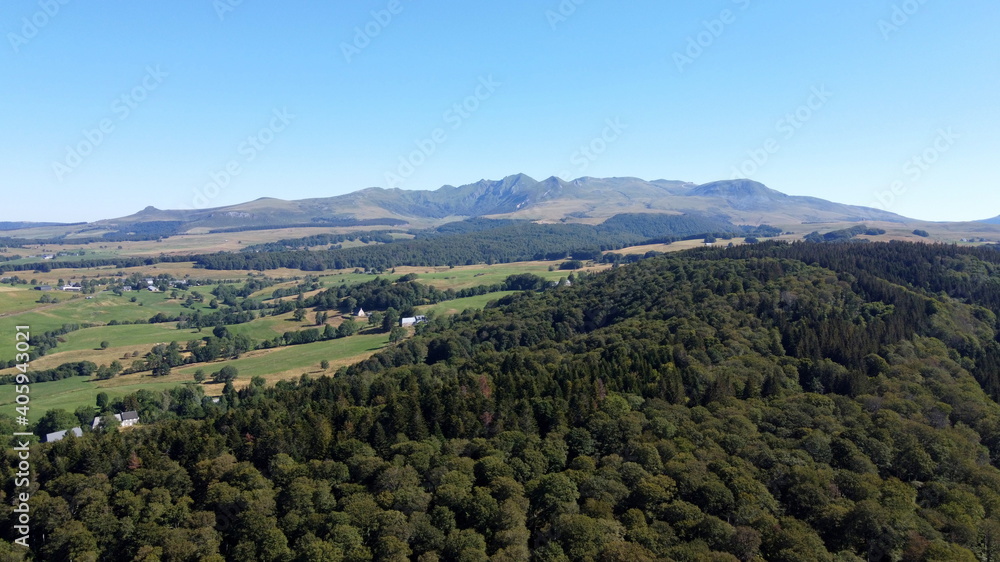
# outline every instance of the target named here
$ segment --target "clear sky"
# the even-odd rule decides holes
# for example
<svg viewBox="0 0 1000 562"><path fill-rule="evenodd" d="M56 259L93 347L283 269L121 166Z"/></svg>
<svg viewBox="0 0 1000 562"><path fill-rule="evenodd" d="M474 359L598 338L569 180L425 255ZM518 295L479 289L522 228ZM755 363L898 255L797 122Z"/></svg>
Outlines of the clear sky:
<svg viewBox="0 0 1000 562"><path fill-rule="evenodd" d="M0 4L0 129L0 220L86 221L126 215L146 207L189 208L232 204L267 196L292 199L335 195L371 186L431 189L524 172L534 177L625 176L702 182L745 176L784 192L877 207L926 220L971 220L1000 215L1000 133L1000 4L993 0L843 0L835 3L782 0L631 0L522 0L455 2L436 0L367 0L341 1L185 0L153 2L86 2L79 0L8 0Z"/></svg>

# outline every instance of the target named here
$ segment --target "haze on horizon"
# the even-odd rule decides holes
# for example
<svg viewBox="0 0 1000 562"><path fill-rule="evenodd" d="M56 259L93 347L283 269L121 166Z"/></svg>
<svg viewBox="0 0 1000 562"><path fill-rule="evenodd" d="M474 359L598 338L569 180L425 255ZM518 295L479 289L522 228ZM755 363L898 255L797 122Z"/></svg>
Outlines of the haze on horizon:
<svg viewBox="0 0 1000 562"><path fill-rule="evenodd" d="M9 2L0 7L5 44L0 51L5 88L0 91L0 123L9 132L0 139L0 192L4 194L2 221L89 221L127 215L151 205L162 209L224 206L266 197L297 199L338 195L371 186L431 189L524 173L537 179L629 176L703 183L740 176L786 193L874 207L924 220L975 220L1000 215L1000 197L993 163L1000 148L999 57L1000 4L983 1L893 0L812 5L751 0L610 3L587 0L454 5L440 1L372 0L349 5L210 0L172 5L121 3L111 7L61 0Z"/></svg>

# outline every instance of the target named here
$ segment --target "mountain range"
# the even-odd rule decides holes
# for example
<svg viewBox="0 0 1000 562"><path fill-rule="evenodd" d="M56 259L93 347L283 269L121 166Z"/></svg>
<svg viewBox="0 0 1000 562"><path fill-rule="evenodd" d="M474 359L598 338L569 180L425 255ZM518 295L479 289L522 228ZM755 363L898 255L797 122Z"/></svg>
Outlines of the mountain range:
<svg viewBox="0 0 1000 562"><path fill-rule="evenodd" d="M881 221L908 222L905 217L882 210L836 203L813 197L790 196L750 180L728 180L699 185L681 181L582 177L569 182L553 176L540 182L522 173L497 180L483 180L458 187L447 185L433 191L369 188L343 195L293 201L265 198L242 204L210 209L165 211L150 207L136 214L107 222L182 221L192 228L290 224L344 220L394 219L418 224L474 217L518 218L544 221L604 219L619 213L644 212L695 213L724 218L739 224Z"/></svg>
<svg viewBox="0 0 1000 562"><path fill-rule="evenodd" d="M609 178L584 177L569 181L554 177L539 181L523 174L515 174L499 180L483 180L458 187L447 185L435 190L404 190L373 187L342 195L291 201L269 198L224 207L180 210L161 210L151 206L130 216L76 225L65 225L65 235L82 236L157 224L169 224L172 231L197 233L217 229L243 229L311 225L348 226L371 225L428 227L473 217L529 219L544 222L581 222L598 223L614 215L625 213L657 213L696 214L748 225L769 224L783 226L870 221L905 224L922 222L879 209L842 204L813 197L788 195L747 179L717 181L701 185L682 181L660 180L649 181L631 177ZM982 223L1000 224L1000 217Z"/></svg>

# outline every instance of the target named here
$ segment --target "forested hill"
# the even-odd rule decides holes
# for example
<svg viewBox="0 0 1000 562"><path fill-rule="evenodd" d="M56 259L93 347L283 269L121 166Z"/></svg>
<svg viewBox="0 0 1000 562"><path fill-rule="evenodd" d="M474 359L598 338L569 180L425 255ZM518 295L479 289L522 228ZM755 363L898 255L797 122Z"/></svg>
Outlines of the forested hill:
<svg viewBox="0 0 1000 562"><path fill-rule="evenodd" d="M1000 536L1000 408L977 383L997 361L997 265L991 253L904 244L764 245L662 256L601 274L575 277L573 286L516 294L487 309L421 325L417 335L333 377L226 392L221 404L176 396L157 422L125 432L99 432L46 445L33 455L40 489L33 497L32 541L40 560L365 560L723 561L996 560ZM9 476L16 462L9 451L2 462Z"/></svg>

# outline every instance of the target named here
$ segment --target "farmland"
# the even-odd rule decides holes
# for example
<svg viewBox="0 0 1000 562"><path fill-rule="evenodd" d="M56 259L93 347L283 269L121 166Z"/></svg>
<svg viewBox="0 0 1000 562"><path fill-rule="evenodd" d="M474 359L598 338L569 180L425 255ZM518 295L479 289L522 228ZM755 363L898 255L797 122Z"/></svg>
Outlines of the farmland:
<svg viewBox="0 0 1000 562"><path fill-rule="evenodd" d="M159 292L135 291L118 294L108 291L85 294L59 291L38 292L32 285L0 286L0 332L11 334L16 326L28 326L35 335L58 329L68 324L80 327L59 336L57 346L31 363L33 371L54 369L64 364L87 361L99 366L118 362L127 368L157 345L177 342L181 345L212 335L212 329L178 328L177 322L147 323L150 318L160 313L170 317L198 312L206 314L214 312L208 303L219 283ZM32 387L33 416L55 408L72 411L81 406L93 406L97 393L104 392L113 400L141 389L159 391L194 383L194 373L199 370L209 375L227 365L237 368L236 389L248 385L252 377L261 377L268 384L309 375L333 374L337 369L363 359L388 345L388 334L361 322L361 333L326 341L252 350L237 357L205 363L191 363L174 368L168 375L155 377L148 371L131 372L104 380L77 376L55 381L35 383ZM449 267L401 267L381 277L392 279L415 273L417 282L442 290L457 290L501 284L509 275L531 273L552 281L566 278L572 272L553 269L553 262L537 262ZM238 290L247 280L260 275L239 271L209 271L193 268L191 263L164 263L153 266L102 271L68 270L33 275L35 281L57 285L59 281L72 282L103 274L118 277L133 275L154 276L166 274L179 279L214 279ZM332 287L353 286L374 280L378 276L349 270L315 273L296 270L283 270L267 272L278 283L252 293L249 298L272 306L295 297L271 298L276 290L294 290L306 279L320 288L302 293L305 298ZM274 314L262 310L252 321L225 326L230 334L245 336L258 343L280 339L284 333L318 328L310 310L298 321L290 311ZM416 308L420 314L449 315L471 308L479 308L514 291L503 291L450 300ZM0 385L0 406L12 404L14 396L12 385ZM223 385L202 382L206 396L220 395ZM345 319L340 313L333 313L324 322L336 330ZM0 346L0 361L13 360L15 351L11 346ZM195 290L207 299L185 303ZM0 369L0 375L16 374L16 369ZM39 303L44 294L55 303ZM608 266L590 266L588 271L600 270ZM326 371L319 366L324 360L329 363Z"/></svg>
<svg viewBox="0 0 1000 562"><path fill-rule="evenodd" d="M185 384L193 384L193 374L198 368L210 373L230 364L239 370L239 377L234 384L238 389L250 383L251 377L260 376L269 384L282 380L298 379L302 374L319 375L325 373L330 374L340 367L363 359L385 346L388 340L387 334L355 336L332 341L268 350L254 351L239 359L208 364L196 364L177 369L166 377L153 377L145 373L126 375L103 381L94 380L83 377L73 377L53 382L35 383L32 387L32 406L38 415L50 409L59 408L72 411L81 406L93 406L98 392L106 392L111 399L132 393L140 389L155 391L164 390ZM14 385L0 385L0 407L14 404ZM222 384L204 383L205 394L210 396L222 394ZM322 360L330 361L329 372L319 368Z"/></svg>

